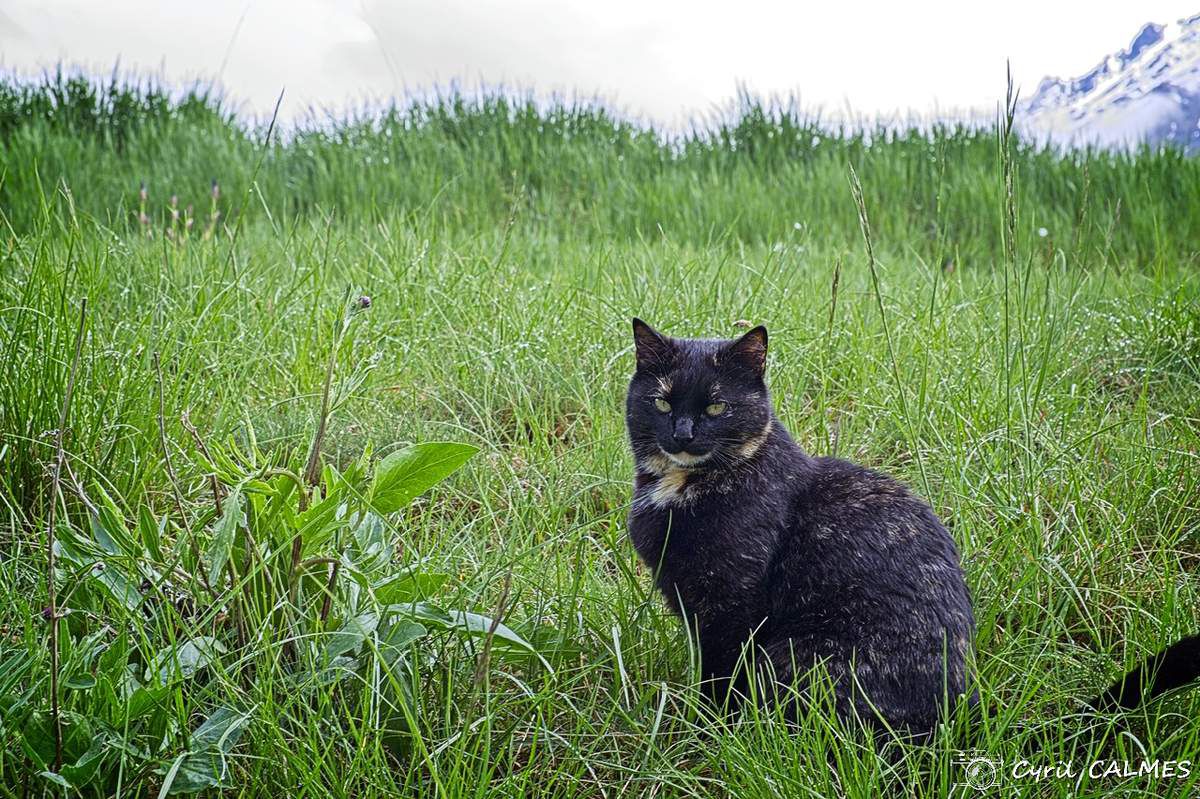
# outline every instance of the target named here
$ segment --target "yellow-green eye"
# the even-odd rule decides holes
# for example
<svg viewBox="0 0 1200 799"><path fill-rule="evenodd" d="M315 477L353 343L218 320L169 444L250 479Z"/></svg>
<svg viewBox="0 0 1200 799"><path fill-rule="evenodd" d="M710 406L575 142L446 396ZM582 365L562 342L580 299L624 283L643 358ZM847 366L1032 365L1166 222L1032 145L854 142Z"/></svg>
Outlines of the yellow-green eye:
<svg viewBox="0 0 1200 799"><path fill-rule="evenodd" d="M706 413L710 416L718 416L725 412L727 405L723 402L709 404L706 408Z"/></svg>
<svg viewBox="0 0 1200 799"><path fill-rule="evenodd" d="M655 398L654 403L656 409L663 413L669 413L671 410L671 405L665 400L661 398Z"/></svg>

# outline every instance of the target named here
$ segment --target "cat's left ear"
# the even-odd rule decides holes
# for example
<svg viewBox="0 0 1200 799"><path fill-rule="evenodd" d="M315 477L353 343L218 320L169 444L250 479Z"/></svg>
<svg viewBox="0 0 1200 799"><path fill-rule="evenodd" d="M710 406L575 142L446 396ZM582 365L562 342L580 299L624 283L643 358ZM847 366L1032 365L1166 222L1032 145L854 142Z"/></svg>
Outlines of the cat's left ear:
<svg viewBox="0 0 1200 799"><path fill-rule="evenodd" d="M674 348L669 339L638 318L633 318L632 323L635 345L636 366L639 371L651 371L669 366L673 358Z"/></svg>
<svg viewBox="0 0 1200 799"><path fill-rule="evenodd" d="M765 374L768 337L766 326L759 325L724 347L721 352L719 358L721 365L729 365L738 367L760 378Z"/></svg>

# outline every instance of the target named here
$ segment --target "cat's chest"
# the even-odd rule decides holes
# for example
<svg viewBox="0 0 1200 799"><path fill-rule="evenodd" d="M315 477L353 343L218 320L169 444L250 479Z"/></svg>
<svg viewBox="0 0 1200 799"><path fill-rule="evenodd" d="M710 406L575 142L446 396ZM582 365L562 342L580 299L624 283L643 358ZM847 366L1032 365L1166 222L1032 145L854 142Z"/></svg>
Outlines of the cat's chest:
<svg viewBox="0 0 1200 799"><path fill-rule="evenodd" d="M747 489L721 492L706 486L644 479L637 485L630 521L631 538L642 560L650 567L668 602L679 611L680 605L701 616L730 612L756 601L784 521L769 497L757 496Z"/></svg>

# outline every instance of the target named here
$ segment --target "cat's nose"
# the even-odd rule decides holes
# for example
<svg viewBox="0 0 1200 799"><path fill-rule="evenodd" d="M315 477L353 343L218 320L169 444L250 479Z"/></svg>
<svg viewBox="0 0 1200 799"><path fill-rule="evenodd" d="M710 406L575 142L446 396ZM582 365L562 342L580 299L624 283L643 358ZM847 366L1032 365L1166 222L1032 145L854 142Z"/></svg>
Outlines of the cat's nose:
<svg viewBox="0 0 1200 799"><path fill-rule="evenodd" d="M674 425L673 436L676 441L687 442L693 440L693 420L687 416L676 420Z"/></svg>

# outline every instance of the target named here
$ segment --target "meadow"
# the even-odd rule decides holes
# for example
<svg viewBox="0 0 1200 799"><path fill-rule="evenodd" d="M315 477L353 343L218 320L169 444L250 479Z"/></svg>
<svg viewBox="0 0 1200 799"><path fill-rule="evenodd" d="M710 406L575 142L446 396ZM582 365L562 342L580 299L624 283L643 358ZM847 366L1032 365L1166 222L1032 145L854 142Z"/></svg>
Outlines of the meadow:
<svg viewBox="0 0 1200 799"><path fill-rule="evenodd" d="M51 76L36 84L0 81L0 732L0 795L459 796L974 796L964 761L975 755L997 761L1004 796L1195 795L1200 763L1183 776L1118 775L1093 762L1200 761L1200 692L1182 693L1096 725L1078 705L1140 659L1200 627L1200 163L1172 151L1058 153L1014 138L1002 113L995 129L832 130L788 107L743 97L738 107L674 136L629 123L599 106L451 94L288 131L239 122L214 95ZM807 450L849 458L900 476L931 502L958 542L975 605L983 721L952 718L930 746L865 743L816 702L799 731L762 711L716 720L697 697L694 653L625 539L632 467L624 436L623 394L632 366L631 316L678 335L734 336L750 321L771 329L769 382L779 414ZM1011 771L1019 760L1059 770L1041 779Z"/></svg>

